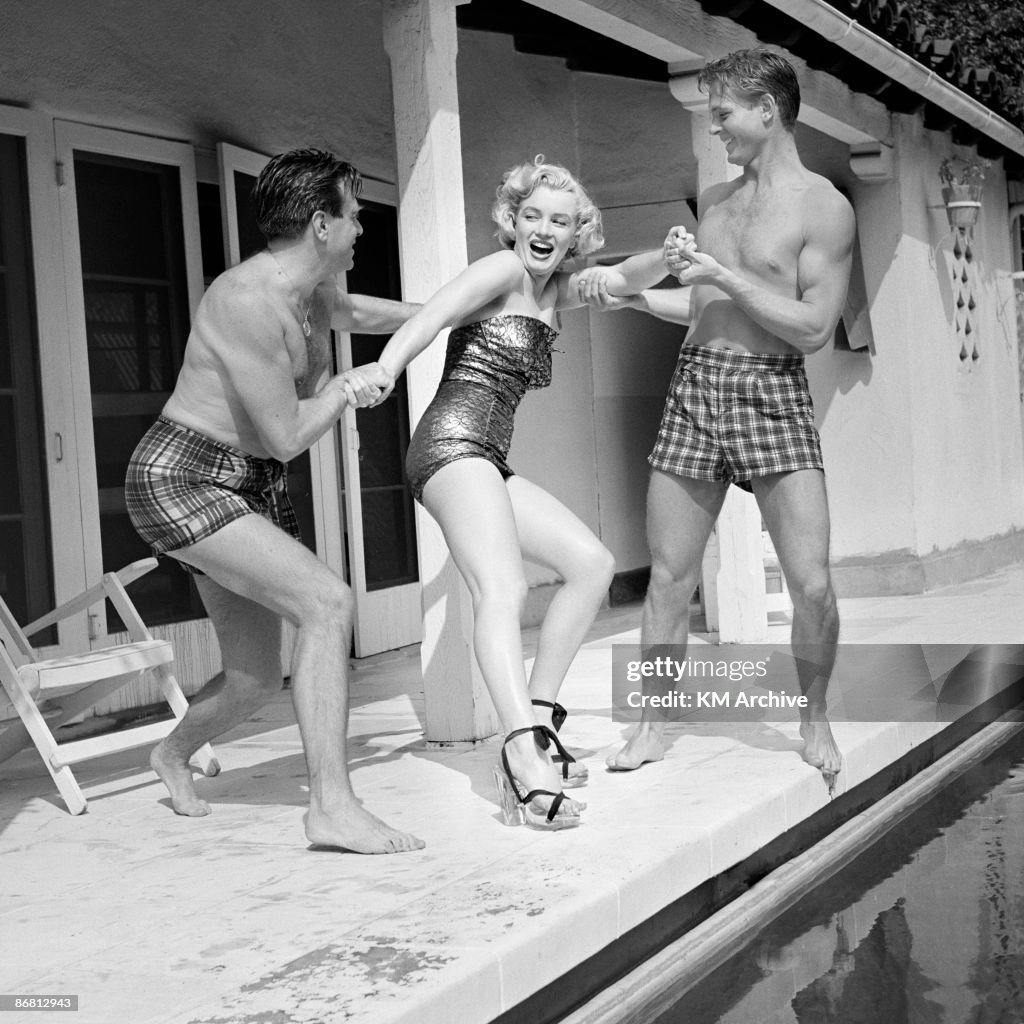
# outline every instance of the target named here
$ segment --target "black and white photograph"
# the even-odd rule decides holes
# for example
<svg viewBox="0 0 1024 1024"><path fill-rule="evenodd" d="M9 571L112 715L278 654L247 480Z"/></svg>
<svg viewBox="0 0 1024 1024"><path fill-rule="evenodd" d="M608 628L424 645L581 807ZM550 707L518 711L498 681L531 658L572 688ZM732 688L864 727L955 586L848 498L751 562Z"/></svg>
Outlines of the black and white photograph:
<svg viewBox="0 0 1024 1024"><path fill-rule="evenodd" d="M0 1024L994 1024L1024 1023L1024 7L1008 0L0 0Z"/></svg>

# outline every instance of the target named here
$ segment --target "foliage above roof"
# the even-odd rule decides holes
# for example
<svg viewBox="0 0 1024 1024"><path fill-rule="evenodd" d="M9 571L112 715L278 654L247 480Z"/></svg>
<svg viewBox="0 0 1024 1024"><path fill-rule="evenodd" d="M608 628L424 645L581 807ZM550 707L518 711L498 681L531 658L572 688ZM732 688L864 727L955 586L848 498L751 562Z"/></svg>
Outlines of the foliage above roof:
<svg viewBox="0 0 1024 1024"><path fill-rule="evenodd" d="M1024 7L1019 0L906 0L918 25L933 37L957 40L964 65L981 69L990 68L1003 79L1005 94L1000 112L1018 126L1024 127L1024 79L1020 73L1024 63Z"/></svg>

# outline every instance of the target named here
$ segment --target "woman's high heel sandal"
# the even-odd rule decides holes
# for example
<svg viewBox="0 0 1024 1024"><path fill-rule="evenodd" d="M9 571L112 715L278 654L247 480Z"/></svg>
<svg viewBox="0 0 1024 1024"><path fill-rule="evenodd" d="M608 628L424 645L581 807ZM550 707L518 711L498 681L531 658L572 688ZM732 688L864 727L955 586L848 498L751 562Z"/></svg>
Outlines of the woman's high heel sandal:
<svg viewBox="0 0 1024 1024"><path fill-rule="evenodd" d="M538 742L542 749L547 749L550 742L554 742L556 748L569 763L573 760L550 728L541 724L512 731L506 736L501 749L501 764L493 769L496 787L505 825L525 824L538 829L557 830L579 826L581 820L579 814L559 815L558 811L565 799L564 793L539 789L531 790L524 795L512 773L505 748L510 740L527 733L535 733L538 737ZM535 796L551 796L552 800L546 815L534 811L530 805Z"/></svg>
<svg viewBox="0 0 1024 1024"><path fill-rule="evenodd" d="M578 788L587 784L589 776L588 766L576 762L571 757L568 762L558 755L553 755L552 762L561 765L562 782L563 788ZM560 703L537 699L530 701L535 706L547 707L551 709L552 724L556 732L559 732L567 717L568 712ZM569 764L576 764L575 768L570 771Z"/></svg>

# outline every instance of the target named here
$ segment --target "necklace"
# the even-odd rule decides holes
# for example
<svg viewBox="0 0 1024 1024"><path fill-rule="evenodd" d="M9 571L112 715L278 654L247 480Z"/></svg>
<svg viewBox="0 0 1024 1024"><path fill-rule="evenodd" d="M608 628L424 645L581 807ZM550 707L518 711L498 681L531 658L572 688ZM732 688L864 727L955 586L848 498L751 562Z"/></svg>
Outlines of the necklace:
<svg viewBox="0 0 1024 1024"><path fill-rule="evenodd" d="M306 309L301 322L301 327L304 337L308 339L311 335L310 311L313 299L313 295L311 294L307 303ZM284 269L273 252L268 249L269 253L273 259L279 271L286 279L296 292L300 292L290 276Z"/></svg>

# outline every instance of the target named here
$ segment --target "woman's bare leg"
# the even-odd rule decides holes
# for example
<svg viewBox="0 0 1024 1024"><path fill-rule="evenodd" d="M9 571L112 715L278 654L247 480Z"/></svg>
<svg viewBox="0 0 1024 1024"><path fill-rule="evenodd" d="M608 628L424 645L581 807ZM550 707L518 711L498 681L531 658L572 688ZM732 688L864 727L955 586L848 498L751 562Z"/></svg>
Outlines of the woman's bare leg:
<svg viewBox="0 0 1024 1024"><path fill-rule="evenodd" d="M466 458L447 464L426 483L423 495L424 505L441 527L450 552L468 586L474 606L474 650L488 690L506 733L536 724L528 692L523 661L520 622L526 594L521 552L509 494L497 469L484 459ZM526 790L541 789L557 793L561 788L559 775L546 752L537 747L534 735L528 733L511 741L506 750L513 773ZM575 816L585 805L565 799L557 813ZM551 799L538 797L537 805L547 807Z"/></svg>

